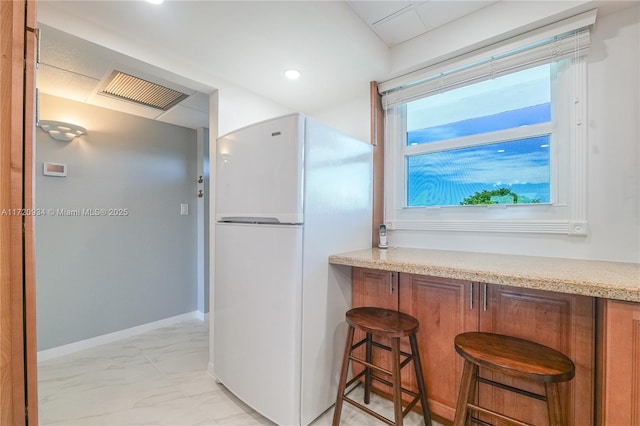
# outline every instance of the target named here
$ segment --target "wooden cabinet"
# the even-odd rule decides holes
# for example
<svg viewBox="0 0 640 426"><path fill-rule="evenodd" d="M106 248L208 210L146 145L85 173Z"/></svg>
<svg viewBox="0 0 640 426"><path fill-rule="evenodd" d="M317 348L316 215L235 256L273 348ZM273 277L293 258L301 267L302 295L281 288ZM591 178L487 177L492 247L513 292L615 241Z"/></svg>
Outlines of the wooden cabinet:
<svg viewBox="0 0 640 426"><path fill-rule="evenodd" d="M593 424L594 380L594 325L595 312L594 299L590 297L505 286L480 284L480 330L519 337L545 345L560 351L572 359L576 367L576 373L573 380L560 384L560 391L566 424L580 426ZM536 425L548 425L546 405L539 401L489 386L481 385L479 391L480 405L487 405L503 413ZM498 381L523 388L544 395L543 387L499 376Z"/></svg>
<svg viewBox="0 0 640 426"><path fill-rule="evenodd" d="M545 291L486 284L411 274L399 274L398 309L417 318L420 323L418 339L430 408L436 419L453 421L464 360L455 351L453 340L457 334L468 331L483 331L501 333L532 340L561 351L576 363L576 378L561 388L568 424L581 426L593 424L593 382L594 298ZM536 425L548 425L544 403L481 384L478 394L482 404ZM388 294L390 274L386 272L354 268L353 306L383 306L392 309L395 298ZM407 387L414 387L414 379L409 371L403 381ZM539 393L543 390L517 383L523 387ZM375 295L383 293L384 297L378 302Z"/></svg>
<svg viewBox="0 0 640 426"><path fill-rule="evenodd" d="M477 330L478 326L477 303L477 296L474 292L476 286L470 282L401 273L400 282L400 310L417 318L420 323L417 339L420 352L430 408L434 416L453 421L455 414L455 408L460 380L462 375L463 361L456 353L453 343L454 337L459 333Z"/></svg>
<svg viewBox="0 0 640 426"><path fill-rule="evenodd" d="M597 424L608 426L640 426L640 303L605 300L599 300L598 307L598 340L597 345L598 362L597 387L598 391Z"/></svg>

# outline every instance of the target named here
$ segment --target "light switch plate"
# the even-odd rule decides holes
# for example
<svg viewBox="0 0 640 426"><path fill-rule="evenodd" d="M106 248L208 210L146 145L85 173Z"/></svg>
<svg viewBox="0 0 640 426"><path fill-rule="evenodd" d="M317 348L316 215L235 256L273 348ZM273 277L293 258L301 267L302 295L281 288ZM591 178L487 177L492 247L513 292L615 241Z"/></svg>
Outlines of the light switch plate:
<svg viewBox="0 0 640 426"><path fill-rule="evenodd" d="M185 203L182 203L180 206L180 214L183 215L188 215L189 213L189 205Z"/></svg>

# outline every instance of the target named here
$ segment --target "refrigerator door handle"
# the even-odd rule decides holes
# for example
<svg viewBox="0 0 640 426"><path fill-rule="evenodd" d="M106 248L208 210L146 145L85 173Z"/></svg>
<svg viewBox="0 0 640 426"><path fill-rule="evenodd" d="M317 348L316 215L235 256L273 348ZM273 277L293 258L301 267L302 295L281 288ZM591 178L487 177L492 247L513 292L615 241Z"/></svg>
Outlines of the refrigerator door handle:
<svg viewBox="0 0 640 426"><path fill-rule="evenodd" d="M272 217L221 217L218 222L229 223L238 223L259 224L280 224L279 219Z"/></svg>

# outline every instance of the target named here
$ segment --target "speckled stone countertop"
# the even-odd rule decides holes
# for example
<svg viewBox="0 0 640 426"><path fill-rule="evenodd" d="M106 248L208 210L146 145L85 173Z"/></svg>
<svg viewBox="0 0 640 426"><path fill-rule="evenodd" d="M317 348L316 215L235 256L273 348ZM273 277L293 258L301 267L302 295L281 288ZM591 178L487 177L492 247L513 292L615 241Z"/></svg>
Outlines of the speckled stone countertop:
<svg viewBox="0 0 640 426"><path fill-rule="evenodd" d="M404 248L395 248L381 249L374 248L329 256L329 263L334 264L417 274L543 290L620 300L640 302L640 264L529 256L480 253Z"/></svg>

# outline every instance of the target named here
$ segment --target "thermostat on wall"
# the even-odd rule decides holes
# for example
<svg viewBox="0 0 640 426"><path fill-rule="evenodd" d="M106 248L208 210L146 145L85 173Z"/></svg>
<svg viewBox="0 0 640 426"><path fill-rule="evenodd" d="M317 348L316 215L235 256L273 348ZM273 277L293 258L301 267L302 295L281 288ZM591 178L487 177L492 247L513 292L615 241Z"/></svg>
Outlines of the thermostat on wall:
<svg viewBox="0 0 640 426"><path fill-rule="evenodd" d="M65 163L61 163L43 162L43 174L49 176L54 176L63 177L67 176L67 166Z"/></svg>

